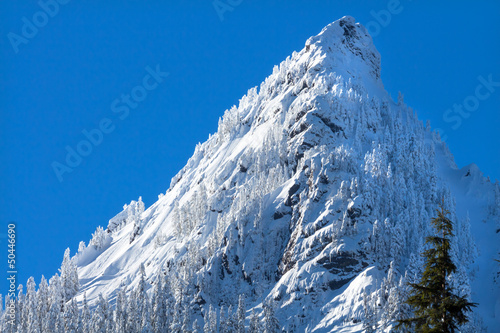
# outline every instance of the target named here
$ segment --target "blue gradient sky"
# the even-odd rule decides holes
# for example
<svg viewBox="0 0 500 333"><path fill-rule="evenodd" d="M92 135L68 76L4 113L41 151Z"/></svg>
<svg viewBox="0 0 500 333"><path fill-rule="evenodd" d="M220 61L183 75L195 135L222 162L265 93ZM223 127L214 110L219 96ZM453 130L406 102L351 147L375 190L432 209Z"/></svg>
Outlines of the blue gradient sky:
<svg viewBox="0 0 500 333"><path fill-rule="evenodd" d="M72 1L60 6L57 14L44 21L36 1L2 1L0 5L0 124L1 184L0 237L6 233L8 221L17 221L19 282L24 283L32 274L38 283L42 274L49 278L59 269L65 248L70 247L74 254L81 239L87 243L97 225L106 226L109 219L121 210L123 204L142 196L147 207L156 200L158 194L166 191L171 179L190 157L196 144L216 131L218 118L250 88L258 84L272 72L272 68L295 50L300 50L309 36L317 34L325 25L345 15L353 16L375 33L374 42L382 56L382 79L394 99L401 90L407 104L415 109L422 120L430 119L432 126L441 128L459 167L475 162L486 175L500 179L500 87L492 87L488 98L486 89L481 87L479 105L468 105L475 111L455 113L453 104L473 103L480 76L500 83L500 1L486 1L472 4L456 1L441 3L401 0L397 7L394 1L284 1L244 0L219 17L210 0L169 3L165 1L126 1ZM64 163L67 145L75 149L84 137L82 131L98 128L102 119L110 119L101 143L59 182L51 166L54 161ZM124 110L114 114L111 104L127 94L143 82L149 65L152 70L157 66L170 74L121 120ZM13 33L22 36L23 16L33 23L33 14L44 25L18 45L17 53L10 40ZM5 238L0 238L0 293L6 294L7 249ZM391 9L390 22L376 20L376 13ZM149 88L156 82L146 79Z"/></svg>

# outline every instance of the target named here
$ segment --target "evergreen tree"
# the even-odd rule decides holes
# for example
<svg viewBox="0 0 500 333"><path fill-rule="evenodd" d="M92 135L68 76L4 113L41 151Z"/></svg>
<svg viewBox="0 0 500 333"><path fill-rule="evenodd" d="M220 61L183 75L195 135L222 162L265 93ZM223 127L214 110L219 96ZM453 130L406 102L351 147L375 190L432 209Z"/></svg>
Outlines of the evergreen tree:
<svg viewBox="0 0 500 333"><path fill-rule="evenodd" d="M43 326L42 332L55 332L56 330L56 323L59 319L60 313L61 313L59 304L56 302L52 302L50 306L50 308L45 320L42 325L42 328Z"/></svg>
<svg viewBox="0 0 500 333"><path fill-rule="evenodd" d="M60 270L59 268L62 288L62 295L65 302L71 299L78 292L79 288L79 284L76 264L75 259L70 257L70 250L68 247L65 252L62 264Z"/></svg>
<svg viewBox="0 0 500 333"><path fill-rule="evenodd" d="M213 332L218 332L217 317L217 311L210 305L209 317L210 327L210 331Z"/></svg>
<svg viewBox="0 0 500 333"><path fill-rule="evenodd" d="M146 292L148 288L147 287L145 268L143 263L141 263L140 268L140 278L136 291L138 305L139 309L138 310L141 315L142 313L149 304L148 303L148 297Z"/></svg>
<svg viewBox="0 0 500 333"><path fill-rule="evenodd" d="M363 296L363 308L365 317L363 325L363 332L370 333L375 332L376 322L376 317L375 312L372 306L372 296L365 290L364 289Z"/></svg>
<svg viewBox="0 0 500 333"><path fill-rule="evenodd" d="M49 290L50 304L56 306L58 306L60 312L64 311L64 301L62 291L61 279L57 273L49 280Z"/></svg>
<svg viewBox="0 0 500 333"><path fill-rule="evenodd" d="M209 311L206 311L204 315L204 323L203 332L208 332L206 333L210 332L210 326L209 315Z"/></svg>
<svg viewBox="0 0 500 333"><path fill-rule="evenodd" d="M74 299L73 299L65 305L65 310L63 314L64 326L65 327L64 331L67 333L77 333L79 328L79 313L77 305Z"/></svg>
<svg viewBox="0 0 500 333"><path fill-rule="evenodd" d="M187 303L185 303L183 307L183 319L182 323L181 332L185 333L189 333L191 332L190 328L191 324L191 310Z"/></svg>
<svg viewBox="0 0 500 333"><path fill-rule="evenodd" d="M143 312L142 317L142 324L141 333L152 333L154 332L152 326L151 327L150 316L149 312L147 309Z"/></svg>
<svg viewBox="0 0 500 333"><path fill-rule="evenodd" d="M90 322L91 316L86 296L86 292L84 292L84 295L82 312L81 316L82 320L82 332L85 333L90 333L91 331L90 326Z"/></svg>
<svg viewBox="0 0 500 333"><path fill-rule="evenodd" d="M28 312L26 309L27 305L26 304L26 297L23 293L23 286L21 283L18 287L18 295L16 307L17 311L16 312L16 326L18 331L23 332L27 332L28 318L27 316Z"/></svg>
<svg viewBox="0 0 500 333"><path fill-rule="evenodd" d="M237 321L235 320L237 315L233 314L233 309L231 304L228 309L227 322L227 331L231 333L236 332L236 325Z"/></svg>
<svg viewBox="0 0 500 333"><path fill-rule="evenodd" d="M93 312L91 319L91 332L94 333L106 333L104 318L102 309L98 307Z"/></svg>
<svg viewBox="0 0 500 333"><path fill-rule="evenodd" d="M116 301L114 315L115 328L117 333L126 333L126 326L127 322L126 311L127 298L124 286L121 286L118 292L116 297Z"/></svg>
<svg viewBox="0 0 500 333"><path fill-rule="evenodd" d="M251 312L250 319L249 332L252 333L261 333L262 330L259 316L256 313L254 309L252 309Z"/></svg>
<svg viewBox="0 0 500 333"><path fill-rule="evenodd" d="M217 331L217 316L216 312L211 304L210 303L208 311L205 314L204 318L205 322L204 327L204 332L207 333L216 333Z"/></svg>
<svg viewBox="0 0 500 333"><path fill-rule="evenodd" d="M265 303L263 307L264 313L264 333L276 333L280 331L280 327L279 322L275 315L275 306L273 301L272 300L270 301Z"/></svg>
<svg viewBox="0 0 500 333"><path fill-rule="evenodd" d="M219 312L220 313L219 316L220 325L219 329L220 333L228 333L228 324L226 316L226 313L224 305L222 305Z"/></svg>
<svg viewBox="0 0 500 333"><path fill-rule="evenodd" d="M246 312L245 303L245 299L243 294L240 294L239 296L237 312L236 313L236 321L235 319L236 325L236 332L239 333L245 333L245 310Z"/></svg>
<svg viewBox="0 0 500 333"><path fill-rule="evenodd" d="M154 287L153 298L153 305L152 307L153 311L152 320L154 332L158 333L167 331L167 306L166 301L165 288L163 282L163 278L159 275L156 282Z"/></svg>
<svg viewBox="0 0 500 333"><path fill-rule="evenodd" d="M143 301L142 310L140 311L141 321L141 332L146 333L152 333L153 329L151 323L151 313L150 309L151 309L147 295L145 295L145 297Z"/></svg>
<svg viewBox="0 0 500 333"><path fill-rule="evenodd" d="M27 290L26 294L24 312L25 310L25 321L27 318L27 332L34 333L39 333L40 329L38 313L37 309L38 299L36 291L36 285L33 277L30 277L26 285Z"/></svg>
<svg viewBox="0 0 500 333"><path fill-rule="evenodd" d="M140 331L140 323L142 318L139 316L138 311L138 304L136 294L135 292L131 292L129 296L129 300L127 310L127 320L126 333L134 333Z"/></svg>
<svg viewBox="0 0 500 333"><path fill-rule="evenodd" d="M59 312L55 322L55 327L54 331L49 331L52 333L65 333L65 324L63 316L63 312Z"/></svg>
<svg viewBox="0 0 500 333"><path fill-rule="evenodd" d="M94 311L91 320L92 333L105 333L109 331L109 321L111 320L109 310L108 300L101 295L103 294L99 294L98 304L96 309Z"/></svg>
<svg viewBox="0 0 500 333"><path fill-rule="evenodd" d="M37 308L38 316L39 318L40 332L43 332L43 324L46 320L48 312L50 308L49 297L49 287L47 281L43 275L42 276L41 281L39 285L39 288L37 292L38 301Z"/></svg>
<svg viewBox="0 0 500 333"><path fill-rule="evenodd" d="M174 333L182 332L181 331L182 323L182 319L181 315L182 307L181 309L182 298L178 299L173 306L174 311L173 312L173 316L171 316L170 326L170 331Z"/></svg>
<svg viewBox="0 0 500 333"><path fill-rule="evenodd" d="M468 319L465 313L472 310L470 309L477 304L469 302L466 298L454 294L447 277L457 269L451 258L450 252L451 246L451 237L453 237L453 223L448 217L449 211L444 208L444 199L437 211L437 217L432 219L433 226L436 230L436 234L426 238L426 243L432 246L422 254L425 259L425 268L420 283L411 283L412 291L410 296L406 302L414 308L414 316L407 319L400 320L398 326L410 327L417 332L455 332L458 326L467 323Z"/></svg>
<svg viewBox="0 0 500 333"><path fill-rule="evenodd" d="M198 324L198 319L194 319L196 320L193 322L192 331L190 332L195 333L200 333L200 328Z"/></svg>
<svg viewBox="0 0 500 333"><path fill-rule="evenodd" d="M101 226L98 226L95 232L92 234L92 238L89 243L89 246L93 246L97 250L101 250L104 246L106 243L107 236L105 231L104 230Z"/></svg>
<svg viewBox="0 0 500 333"><path fill-rule="evenodd" d="M81 255L86 248L85 242L84 241L80 241L78 249L78 254L80 254Z"/></svg>
<svg viewBox="0 0 500 333"><path fill-rule="evenodd" d="M169 328L175 316L175 308L176 300L170 283L169 278L165 278L163 290L164 298L166 306L166 327Z"/></svg>

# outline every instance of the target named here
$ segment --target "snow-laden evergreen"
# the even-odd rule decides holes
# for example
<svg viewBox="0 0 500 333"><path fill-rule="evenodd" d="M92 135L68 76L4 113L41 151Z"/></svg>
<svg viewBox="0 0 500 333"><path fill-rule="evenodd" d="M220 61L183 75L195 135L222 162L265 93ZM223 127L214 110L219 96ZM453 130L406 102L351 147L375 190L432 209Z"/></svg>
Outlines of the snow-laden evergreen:
<svg viewBox="0 0 500 333"><path fill-rule="evenodd" d="M35 294L34 279L27 282L26 294L21 290L17 299L15 327L8 326L5 314L1 326L5 332L144 332L362 332L387 332L393 330L396 320L408 317L410 309L402 302L410 295L407 283L418 281L422 273L424 241L433 231L430 221L442 198L454 223L455 236L452 240L452 257L458 269L449 281L461 295L478 304L463 331L478 332L483 329L493 333L500 325L499 264L493 260L499 258L500 202L500 185L491 183L474 164L458 169L449 150L428 124L424 126L400 94L395 103L384 89L380 76L380 56L365 28L347 16L325 27L321 33L309 39L304 48L282 62L260 86L252 89L220 119L218 131L197 147L186 165L172 180L170 188L147 210L139 197L110 220L107 229L98 228L87 246L82 242L74 258L65 253L62 271L48 282L42 280Z"/></svg>

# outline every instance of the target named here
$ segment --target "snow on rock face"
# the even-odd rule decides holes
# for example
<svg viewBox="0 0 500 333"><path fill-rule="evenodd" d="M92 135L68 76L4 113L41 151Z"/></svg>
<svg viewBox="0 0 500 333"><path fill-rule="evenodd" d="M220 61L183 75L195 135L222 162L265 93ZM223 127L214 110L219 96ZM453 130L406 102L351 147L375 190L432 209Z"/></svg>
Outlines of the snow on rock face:
<svg viewBox="0 0 500 333"><path fill-rule="evenodd" d="M350 16L346 16L341 19L332 23L327 26L316 36L309 38L306 44L306 51L313 50L318 47L324 53L332 58L331 65L337 67L342 67L352 75L356 77L362 76L369 72L375 80L380 80L380 55L373 44L372 39L367 30Z"/></svg>
<svg viewBox="0 0 500 333"><path fill-rule="evenodd" d="M461 291L480 304L473 317L474 328L483 324L491 330L500 322L493 309L500 294L493 259L499 251L499 245L500 188L484 179L477 166L468 166L469 173L457 169L446 147L435 134L426 129L402 100L395 103L384 90L380 78L380 56L366 30L351 17L345 17L325 27L319 35L310 38L303 49L282 62L259 87L250 89L237 106L226 111L215 134L198 146L185 167L174 177L166 194L146 210L134 201L109 222L109 244L95 259L80 262L80 300L85 291L91 304L102 293L113 299L121 285L132 286L138 284L140 267L143 263L150 282L161 272L182 281L195 319L207 305L235 307L239 293L246 296L248 306L260 309L264 300L273 299L278 306L277 315L283 329L299 332L361 332L369 323L387 331L407 310L401 304L407 293L406 283L415 281L421 273L421 254L425 237L432 232L430 221L442 197L456 224L455 257L459 270L453 281Z"/></svg>

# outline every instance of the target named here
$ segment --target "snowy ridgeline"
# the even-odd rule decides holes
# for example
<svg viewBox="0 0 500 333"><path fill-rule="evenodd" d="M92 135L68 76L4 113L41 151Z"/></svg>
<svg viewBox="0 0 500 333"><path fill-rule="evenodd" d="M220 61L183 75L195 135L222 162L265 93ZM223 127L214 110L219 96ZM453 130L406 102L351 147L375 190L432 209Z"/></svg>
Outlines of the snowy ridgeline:
<svg viewBox="0 0 500 333"><path fill-rule="evenodd" d="M19 332L28 332L35 321L42 326L48 317L56 328L66 325L89 328L86 332L125 332L140 332L189 331L197 324L200 331L241 331L243 323L249 331L330 332L392 331L396 321L409 316L411 309L403 303L408 296L407 282L417 282L422 274L425 237L434 233L430 221L442 199L455 224L452 245L452 257L458 269L448 280L460 294L479 304L462 332L494 331L500 327L499 265L493 260L499 258L500 202L500 185L487 180L474 164L458 170L448 149L428 124L424 126L400 95L395 103L384 89L380 77L380 57L364 27L346 17L329 25L317 36L309 38L304 49L288 58L257 88L252 89L219 122L219 131L197 146L189 162L173 179L168 191L146 210L141 200L134 201L110 221L106 230L98 228L88 246L82 243L77 254L65 260L68 273L53 277L48 288L43 281L36 293L33 279L28 282L26 295L20 295ZM46 304L37 310L30 309L35 304ZM62 311L50 312L56 304ZM73 277L78 270L79 284Z"/></svg>

